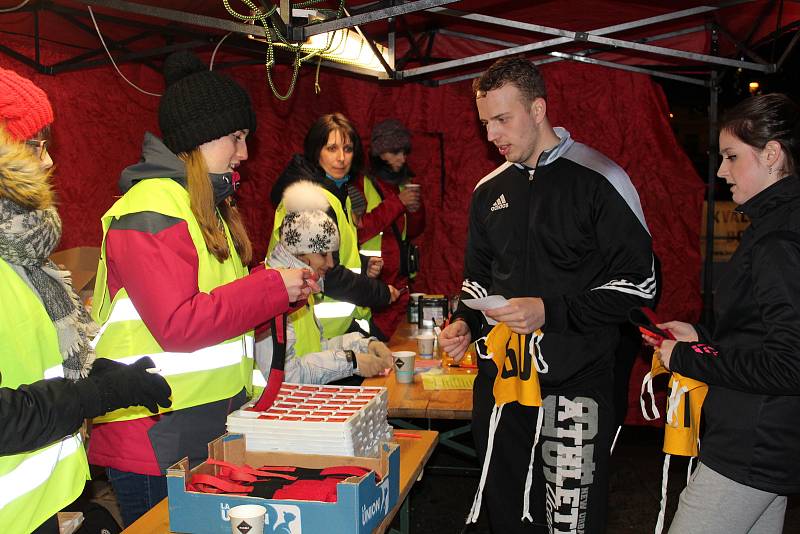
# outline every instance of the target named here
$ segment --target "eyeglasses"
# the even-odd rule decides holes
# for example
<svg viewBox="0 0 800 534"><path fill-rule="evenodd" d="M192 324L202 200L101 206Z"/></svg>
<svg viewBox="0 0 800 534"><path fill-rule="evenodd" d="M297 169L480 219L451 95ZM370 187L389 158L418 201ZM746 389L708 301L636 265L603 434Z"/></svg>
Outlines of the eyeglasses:
<svg viewBox="0 0 800 534"><path fill-rule="evenodd" d="M46 158L48 153L47 149L48 141L46 140L38 140L35 139L31 140L25 140L26 145L30 146L35 147L38 153L40 161L44 161Z"/></svg>

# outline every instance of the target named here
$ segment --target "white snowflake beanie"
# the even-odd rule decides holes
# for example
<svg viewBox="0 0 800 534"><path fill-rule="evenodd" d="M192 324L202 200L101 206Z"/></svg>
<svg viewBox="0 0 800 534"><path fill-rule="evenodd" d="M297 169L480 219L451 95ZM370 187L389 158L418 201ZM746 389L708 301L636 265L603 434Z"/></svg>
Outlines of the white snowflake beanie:
<svg viewBox="0 0 800 534"><path fill-rule="evenodd" d="M339 234L337 226L326 211L331 207L322 187L310 181L297 181L285 189L282 201L286 213L280 228L280 240L284 247L294 255L313 253L325 254L339 249Z"/></svg>

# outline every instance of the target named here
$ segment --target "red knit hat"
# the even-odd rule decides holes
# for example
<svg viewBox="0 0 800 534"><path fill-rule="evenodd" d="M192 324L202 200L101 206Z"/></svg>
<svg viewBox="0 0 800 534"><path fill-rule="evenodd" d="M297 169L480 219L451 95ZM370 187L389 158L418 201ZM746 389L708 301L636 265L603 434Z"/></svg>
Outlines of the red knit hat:
<svg viewBox="0 0 800 534"><path fill-rule="evenodd" d="M12 137L20 141L32 138L39 131L53 122L54 117L52 108L46 94L31 81L10 70L0 68L0 123L3 123L6 130Z"/></svg>

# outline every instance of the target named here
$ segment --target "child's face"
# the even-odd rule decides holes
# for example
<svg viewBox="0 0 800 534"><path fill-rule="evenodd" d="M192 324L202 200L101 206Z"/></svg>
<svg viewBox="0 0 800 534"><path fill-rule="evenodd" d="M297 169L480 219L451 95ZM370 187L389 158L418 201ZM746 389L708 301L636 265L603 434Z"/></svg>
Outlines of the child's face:
<svg viewBox="0 0 800 534"><path fill-rule="evenodd" d="M332 252L328 252L324 254L316 253L309 253L298 256L299 259L305 263L321 278L334 266Z"/></svg>

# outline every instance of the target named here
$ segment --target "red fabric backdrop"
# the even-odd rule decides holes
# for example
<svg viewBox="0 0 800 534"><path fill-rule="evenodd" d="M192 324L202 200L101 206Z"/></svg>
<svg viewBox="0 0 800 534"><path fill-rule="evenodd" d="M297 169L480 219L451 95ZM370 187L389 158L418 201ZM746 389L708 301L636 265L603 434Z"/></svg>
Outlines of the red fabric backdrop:
<svg viewBox="0 0 800 534"><path fill-rule="evenodd" d="M300 150L306 129L321 114L338 111L351 118L366 140L374 123L393 116L403 121L414 134L410 164L423 185L429 225L419 243L422 250L422 269L414 290L453 294L460 286L470 192L478 180L500 163L496 150L488 144L478 121L468 81L432 88L416 84L377 83L323 70L320 74L321 95L313 94L313 69L304 67L293 96L284 103L273 97L267 85L263 66L236 68L229 73L248 88L257 111L259 126L249 145L251 158L240 168L244 180L239 199L258 257L263 257L274 214L267 199L273 182L293 153ZM664 317L692 320L698 317L700 268L699 237L703 184L675 139L669 124L667 103L661 90L649 77L595 66L564 62L543 67L548 86L551 123L566 127L575 139L593 146L625 168L639 192L658 256L662 260L664 281L659 313ZM101 234L99 220L118 195L116 184L121 169L137 160L144 131L157 131L157 98L143 94L126 84L111 67L53 76L38 75L23 65L0 54L0 65L30 77L50 95L56 114L53 154L57 167L55 176L64 228L61 248L100 244ZM121 69L133 82L154 93L163 89L162 77L146 67L126 64ZM643 423L636 400L642 377L650 363L643 357L637 363L631 380L632 399L628 422ZM444 139L446 186L444 199L440 193L439 133ZM52 44L42 52L45 65L68 57ZM288 81L288 69L277 66L275 77L282 88ZM3 43L23 51L29 41Z"/></svg>

